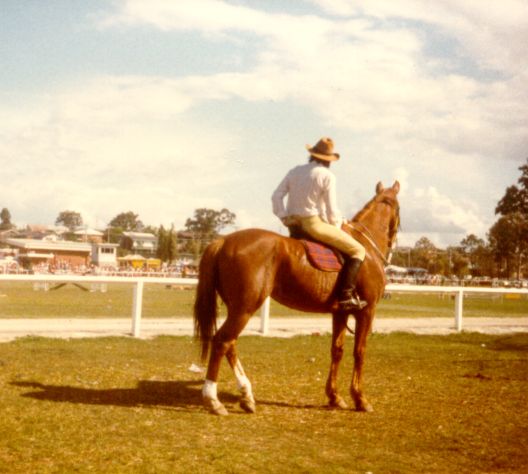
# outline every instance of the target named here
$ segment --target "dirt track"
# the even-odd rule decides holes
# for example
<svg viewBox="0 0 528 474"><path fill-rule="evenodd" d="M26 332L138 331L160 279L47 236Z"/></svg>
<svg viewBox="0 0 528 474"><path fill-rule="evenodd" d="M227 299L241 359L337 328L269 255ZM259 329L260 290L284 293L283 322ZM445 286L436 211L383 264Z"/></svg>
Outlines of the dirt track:
<svg viewBox="0 0 528 474"><path fill-rule="evenodd" d="M0 319L0 342L9 341L19 337L34 336L57 338L71 338L117 336L130 336L132 331L131 320L126 318L114 319L97 319L73 318L71 319ZM451 334L456 332L453 318L400 318L396 319L375 319L373 331L381 333L400 331L421 334ZM300 334L322 334L331 332L331 318L306 318L302 317L288 318L270 317L268 337L289 337ZM519 318L465 318L463 330L499 334L517 332L528 332L528 316ZM161 319L146 318L141 321L141 338L150 338L159 335L193 335L193 324L191 318L171 319L167 318ZM242 335L260 335L260 317L253 317Z"/></svg>

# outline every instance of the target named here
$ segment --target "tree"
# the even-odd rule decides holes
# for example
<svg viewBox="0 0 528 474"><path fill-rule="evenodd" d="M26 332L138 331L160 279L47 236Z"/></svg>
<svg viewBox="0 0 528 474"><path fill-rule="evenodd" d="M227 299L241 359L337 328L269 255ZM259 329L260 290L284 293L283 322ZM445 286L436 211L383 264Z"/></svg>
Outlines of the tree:
<svg viewBox="0 0 528 474"><path fill-rule="evenodd" d="M119 214L110 221L109 226L118 229L122 231L138 231L142 230L144 226L142 222L138 218L139 216L131 211L127 211Z"/></svg>
<svg viewBox="0 0 528 474"><path fill-rule="evenodd" d="M479 238L473 234L469 234L461 241L460 246L463 251L468 255L475 253L481 246L485 245L484 240Z"/></svg>
<svg viewBox="0 0 528 474"><path fill-rule="evenodd" d="M55 222L56 225L63 225L68 228L71 233L77 228L83 225L83 220L80 213L73 211L67 210L59 213L59 214Z"/></svg>
<svg viewBox="0 0 528 474"><path fill-rule="evenodd" d="M472 276L482 276L491 274L492 266L490 260L490 255L489 246L487 246L484 240L473 234L469 234L461 241L460 246L461 251L463 252L469 261L469 269Z"/></svg>
<svg viewBox="0 0 528 474"><path fill-rule="evenodd" d="M167 254L168 262L170 263L174 261L178 258L179 251L178 250L178 240L177 233L173 225L172 225L168 235L168 238L166 244L167 250Z"/></svg>
<svg viewBox="0 0 528 474"><path fill-rule="evenodd" d="M507 277L511 276L515 273L520 278L523 266L526 262L528 258L528 220L525 216L518 212L514 212L501 217L491 228L488 235L491 247L500 271Z"/></svg>
<svg viewBox="0 0 528 474"><path fill-rule="evenodd" d="M519 186L513 185L507 188L505 194L499 202L494 213L504 216L513 213L518 212L528 218L528 157L527 159L527 163L517 168L521 171L521 175L518 181Z"/></svg>
<svg viewBox="0 0 528 474"><path fill-rule="evenodd" d="M178 245L177 234L174 228L174 225L172 225L170 230L167 230L161 225L157 233L158 240L157 257L164 262L170 263L177 259L178 255Z"/></svg>
<svg viewBox="0 0 528 474"><path fill-rule="evenodd" d="M434 244L426 237L421 237L415 244L413 255L413 261L414 265L421 268L425 268L429 273L436 273L438 269L436 259L438 251Z"/></svg>
<svg viewBox="0 0 528 474"><path fill-rule="evenodd" d="M0 230L8 230L14 227L14 226L11 222L11 215L8 209L7 208L3 208L0 213L0 219L1 221L0 226Z"/></svg>
<svg viewBox="0 0 528 474"><path fill-rule="evenodd" d="M153 235L157 235L159 230L157 227L149 225L146 225L146 226L142 224L141 231L143 233L149 233Z"/></svg>
<svg viewBox="0 0 528 474"><path fill-rule="evenodd" d="M444 253L447 257L446 261L444 265L444 269L443 274L447 276L454 275L460 278L464 277L469 274L470 268L470 261L469 259L461 247L454 246L450 246Z"/></svg>
<svg viewBox="0 0 528 474"><path fill-rule="evenodd" d="M185 251L192 254L197 258L201 255L210 241L217 237L220 231L227 226L234 224L236 215L225 208L219 211L205 208L201 208L194 211L194 219L188 218L185 225L186 229L194 235L191 241L186 242Z"/></svg>
<svg viewBox="0 0 528 474"><path fill-rule="evenodd" d="M519 186L513 185L507 188L505 193L495 209L495 213L501 216L490 230L489 235L489 240L497 261L501 267L505 264L506 276L510 276L515 271L517 278L521 277L523 267L528 259L528 158L527 163L519 167L521 175L518 181Z"/></svg>
<svg viewBox="0 0 528 474"><path fill-rule="evenodd" d="M158 244L156 255L161 261L167 261L168 259L167 251L167 247L166 243L168 238L168 234L163 225L160 225L159 229L157 234Z"/></svg>
<svg viewBox="0 0 528 474"><path fill-rule="evenodd" d="M185 224L186 229L197 234L202 238L211 238L216 237L221 230L227 226L234 224L236 215L225 208L220 211L205 208L201 208L194 211L194 219L188 218Z"/></svg>
<svg viewBox="0 0 528 474"><path fill-rule="evenodd" d="M411 267L413 263L412 258L412 247L398 247L394 249L392 256L391 264L396 266L405 267Z"/></svg>

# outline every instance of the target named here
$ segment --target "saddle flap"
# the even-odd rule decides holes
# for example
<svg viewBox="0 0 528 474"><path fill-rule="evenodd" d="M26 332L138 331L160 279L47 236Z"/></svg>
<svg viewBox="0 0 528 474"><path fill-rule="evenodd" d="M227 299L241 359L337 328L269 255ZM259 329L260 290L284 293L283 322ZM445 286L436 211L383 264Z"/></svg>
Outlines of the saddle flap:
<svg viewBox="0 0 528 474"><path fill-rule="evenodd" d="M317 242L302 239L301 241L304 245L309 262L316 268L323 271L334 272L338 272L342 269L343 260L342 256L335 250L330 247Z"/></svg>

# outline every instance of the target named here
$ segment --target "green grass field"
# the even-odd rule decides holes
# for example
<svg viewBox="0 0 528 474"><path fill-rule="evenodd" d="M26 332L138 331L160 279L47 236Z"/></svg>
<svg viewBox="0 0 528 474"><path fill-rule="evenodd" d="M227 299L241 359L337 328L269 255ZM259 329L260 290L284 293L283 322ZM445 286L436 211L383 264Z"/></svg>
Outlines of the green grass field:
<svg viewBox="0 0 528 474"><path fill-rule="evenodd" d="M130 317L131 313L133 289L132 285L120 284L109 284L106 292L97 292L83 291L70 284L54 291L34 291L32 283L2 282L0 286L0 318L24 317L29 318L64 317ZM390 299L383 299L378 306L377 317L452 317L454 313L454 301L451 295L400 294L394 293ZM191 317L195 290L186 290L170 288L160 284L146 284L144 290L143 317ZM528 297L524 295L480 295L467 297L464 302L464 317L476 316L483 317L528 316ZM271 316L303 316L304 314L272 302Z"/></svg>
<svg viewBox="0 0 528 474"><path fill-rule="evenodd" d="M465 333L451 336L419 336L408 334L372 335L368 342L365 382L365 392L376 411L367 414L353 411L330 411L325 405L324 387L329 361L330 337L303 336L290 339L242 337L238 345L245 369L252 380L257 401L256 415L243 414L236 403L236 383L224 362L218 394L232 414L222 419L209 414L201 407L201 375L188 370L197 361L198 347L189 337L161 337L147 341L124 338L62 340L26 338L0 345L0 472L19 473L93 472L120 473L228 472L233 473L261 472L404 473L528 473L528 409L528 334L501 336ZM352 337L348 339L340 381L341 392L349 400L347 389L350 381Z"/></svg>

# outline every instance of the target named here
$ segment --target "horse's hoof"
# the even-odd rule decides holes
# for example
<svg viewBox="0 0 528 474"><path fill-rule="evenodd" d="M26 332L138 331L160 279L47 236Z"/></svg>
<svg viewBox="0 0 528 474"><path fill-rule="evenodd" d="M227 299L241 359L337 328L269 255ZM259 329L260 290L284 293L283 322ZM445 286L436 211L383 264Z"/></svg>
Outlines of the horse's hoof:
<svg viewBox="0 0 528 474"><path fill-rule="evenodd" d="M330 401L328 406L333 409L347 409L348 407L347 403L345 402L343 398L339 397L334 400Z"/></svg>
<svg viewBox="0 0 528 474"><path fill-rule="evenodd" d="M372 405L369 403L367 402L359 404L356 408L356 411L365 412L372 412L374 411Z"/></svg>
<svg viewBox="0 0 528 474"><path fill-rule="evenodd" d="M220 416L224 416L228 415L228 412L222 403L217 399L204 398L204 405L208 410L211 413Z"/></svg>
<svg viewBox="0 0 528 474"><path fill-rule="evenodd" d="M256 411L256 405L254 400L245 398L241 398L240 401L240 407L247 413L255 413Z"/></svg>

